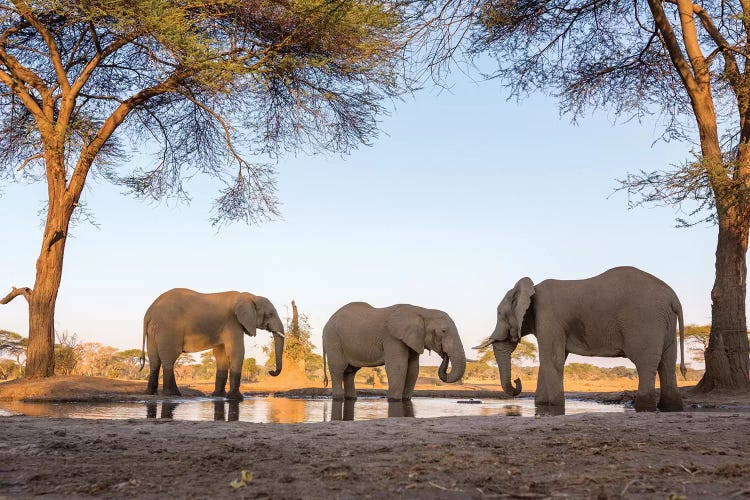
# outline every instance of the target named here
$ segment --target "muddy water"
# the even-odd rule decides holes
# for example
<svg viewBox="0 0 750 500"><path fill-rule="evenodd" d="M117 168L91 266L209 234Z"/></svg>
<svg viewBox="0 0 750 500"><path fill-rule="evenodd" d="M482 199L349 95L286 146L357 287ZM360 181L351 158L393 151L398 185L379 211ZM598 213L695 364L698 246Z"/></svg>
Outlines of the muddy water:
<svg viewBox="0 0 750 500"><path fill-rule="evenodd" d="M538 414L550 414L548 410L535 408L533 399L518 399L512 400L486 399L481 401L440 398L414 398L411 403L389 403L383 398L361 398L355 402L335 402L330 399L300 399L265 397L251 397L240 403L207 398L178 399L154 402L60 403L38 403L0 402L0 415L22 415L57 418L127 419L136 418L155 418L202 421L245 421L267 423L284 423L317 422L335 420L366 420L393 417L413 417L424 418L444 416L503 416L532 417ZM590 412L621 412L626 411L622 405L608 405L585 401L568 400L563 411L568 414Z"/></svg>

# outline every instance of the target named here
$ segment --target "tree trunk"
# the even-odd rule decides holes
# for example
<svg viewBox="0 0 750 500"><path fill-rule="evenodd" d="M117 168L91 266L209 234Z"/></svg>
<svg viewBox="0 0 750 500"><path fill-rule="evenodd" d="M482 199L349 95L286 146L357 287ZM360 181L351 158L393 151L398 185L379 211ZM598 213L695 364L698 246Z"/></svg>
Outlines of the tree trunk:
<svg viewBox="0 0 750 500"><path fill-rule="evenodd" d="M36 279L29 301L29 340L26 363L26 378L54 376L54 352L55 334L54 321L55 307L62 274L64 249L68 227L72 210L64 207L61 201L50 199L42 246L36 265Z"/></svg>
<svg viewBox="0 0 750 500"><path fill-rule="evenodd" d="M748 243L748 226L746 218L739 207L731 207L725 210L719 209L719 229L715 267L716 275L711 295L712 299L712 322L708 348L705 352L705 374L697 386L698 390L706 392L716 389L750 389L750 379L748 373L748 343L746 317L746 258Z"/></svg>

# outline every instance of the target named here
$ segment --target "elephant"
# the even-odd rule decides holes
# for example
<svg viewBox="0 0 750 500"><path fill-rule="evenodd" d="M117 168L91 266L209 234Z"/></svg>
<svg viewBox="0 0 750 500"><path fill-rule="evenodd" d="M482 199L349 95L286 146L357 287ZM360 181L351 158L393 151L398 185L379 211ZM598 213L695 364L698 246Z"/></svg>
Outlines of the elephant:
<svg viewBox="0 0 750 500"><path fill-rule="evenodd" d="M267 298L244 292L231 291L206 294L183 288L177 288L168 291L159 296L148 309L144 318L141 369L145 363L145 347L148 340L148 355L150 371L147 394L157 394L159 371L163 365L163 395L181 395L174 378L174 363L182 352L197 352L213 348L217 366L214 396L237 400L243 399L239 389L244 355L244 334L255 336L257 327L273 333L276 367L269 375L276 376L281 373L284 342L284 327L275 308ZM230 384L229 394L225 389L228 373Z"/></svg>
<svg viewBox="0 0 750 500"><path fill-rule="evenodd" d="M683 411L683 403L678 391L675 371L676 357L676 323L679 323L681 371L685 377L684 350L684 330L682 306L676 294L667 284L650 274L633 267L616 267L592 278L577 280L545 280L535 285L529 277L522 278L506 294L497 307L496 327L488 339L474 349L492 346L497 363L503 390L512 397L521 393L520 379L515 379L515 388L510 381L510 356L524 335L535 334L539 348L539 370L535 400L536 405L564 406L563 378L564 364L569 353L586 356L625 357L635 363L639 381L634 406L637 411ZM658 370L661 389L659 400L656 405L655 378Z"/></svg>
<svg viewBox="0 0 750 500"><path fill-rule="evenodd" d="M364 302L354 302L344 306L332 315L323 329L324 386L328 383L326 368L328 363L332 384L333 400L356 399L354 380L356 372L362 367L385 366L388 382L388 401L407 401L411 399L419 372L419 356L427 348L443 357L438 373L442 381L452 383L458 381L464 374L466 362L463 346L454 322L445 312L406 304L399 304L382 308L376 308ZM450 374L447 370L450 361L451 367Z"/></svg>

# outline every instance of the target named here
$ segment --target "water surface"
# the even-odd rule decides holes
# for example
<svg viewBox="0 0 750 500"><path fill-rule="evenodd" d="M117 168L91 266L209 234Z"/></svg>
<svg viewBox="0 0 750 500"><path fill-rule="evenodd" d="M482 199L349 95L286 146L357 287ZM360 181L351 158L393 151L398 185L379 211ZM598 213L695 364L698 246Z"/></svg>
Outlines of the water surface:
<svg viewBox="0 0 750 500"><path fill-rule="evenodd" d="M447 416L509 416L532 417L538 414L562 414L561 409L536 408L533 399L482 399L481 403L465 404L458 401L472 401L443 398L415 398L409 403L390 403L384 398L360 398L355 402L335 402L328 398L306 398L250 397L241 402L228 402L220 398L190 398L159 401L82 403L42 403L0 402L0 415L23 415L53 418L123 419L156 418L198 421L224 420L266 423L284 423L317 422L335 420L367 420L391 417L410 417L425 418ZM567 414L595 412L621 412L626 411L622 405L602 404L589 401L567 400L563 412Z"/></svg>

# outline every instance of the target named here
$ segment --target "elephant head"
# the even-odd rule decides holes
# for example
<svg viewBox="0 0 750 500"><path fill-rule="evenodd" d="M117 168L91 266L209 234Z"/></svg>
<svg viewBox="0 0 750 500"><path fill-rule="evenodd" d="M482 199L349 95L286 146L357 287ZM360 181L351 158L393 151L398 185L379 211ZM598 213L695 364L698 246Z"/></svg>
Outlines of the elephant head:
<svg viewBox="0 0 750 500"><path fill-rule="evenodd" d="M492 345L499 371L502 386L505 393L511 396L517 396L522 389L520 378L514 381L515 387L511 384L510 378L511 366L511 355L518 344L524 331L530 329L528 312L531 306L532 297L535 293L533 281L529 277L524 277L517 282L513 289L508 291L497 307L497 320L495 329L488 339L481 345L476 348L480 348Z"/></svg>
<svg viewBox="0 0 750 500"><path fill-rule="evenodd" d="M265 297L257 296L247 293L242 293L235 306L235 313L246 334L254 336L257 328L271 332L274 336L275 370L269 371L270 376L277 376L281 373L284 344L284 326L273 304Z"/></svg>
<svg viewBox="0 0 750 500"><path fill-rule="evenodd" d="M453 321L445 312L420 308L416 310L404 307L397 310L387 321L387 328L392 335L400 340L417 353L422 354L426 348L439 354L442 358L442 362L437 374L441 381L449 383L457 382L464 374L466 366L466 359L463 347L456 327ZM450 362L452 368L450 373L446 372Z"/></svg>

